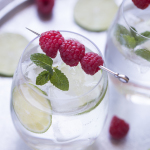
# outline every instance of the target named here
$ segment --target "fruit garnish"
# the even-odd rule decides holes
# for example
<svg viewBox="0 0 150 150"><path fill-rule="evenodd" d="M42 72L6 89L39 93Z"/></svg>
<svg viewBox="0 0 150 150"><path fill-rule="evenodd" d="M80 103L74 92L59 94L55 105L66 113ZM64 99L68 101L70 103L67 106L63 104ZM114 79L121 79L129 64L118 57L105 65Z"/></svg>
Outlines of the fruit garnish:
<svg viewBox="0 0 150 150"><path fill-rule="evenodd" d="M35 133L43 133L47 131L51 125L52 121L52 116L50 115L51 111L51 106L50 101L45 98L37 93L32 89L36 89L38 92L43 94L44 92L39 89L38 87L31 85L30 85L32 88L25 84L22 84L17 87L14 88L12 97L13 99L13 106L16 114L19 120L24 127L28 130ZM23 91L23 93L19 93L22 91ZM33 102L33 106L32 104Z"/></svg>
<svg viewBox="0 0 150 150"><path fill-rule="evenodd" d="M127 134L129 130L129 124L124 121L124 120L119 118L116 116L114 116L111 121L109 131L110 135L115 139L120 139L124 138Z"/></svg>
<svg viewBox="0 0 150 150"><path fill-rule="evenodd" d="M19 59L24 49L29 42L25 37L19 34L13 33L1 33L0 36L0 75L4 76L8 76L12 77L16 69L17 65L19 61Z"/></svg>
<svg viewBox="0 0 150 150"><path fill-rule="evenodd" d="M77 66L78 64L85 54L85 46L79 42L75 40L71 39L67 39L69 40L65 40L60 47L59 51L60 53L60 55L63 61L68 65L72 67L73 66Z"/></svg>
<svg viewBox="0 0 150 150"><path fill-rule="evenodd" d="M111 23L118 9L118 7L114 0L78 0L75 6L74 11L74 18L77 24L83 28L87 30L94 31L100 31L107 30Z"/></svg>
<svg viewBox="0 0 150 150"><path fill-rule="evenodd" d="M135 6L141 9L145 9L149 6L150 2L150 0L132 0Z"/></svg>
<svg viewBox="0 0 150 150"><path fill-rule="evenodd" d="M85 55L81 60L81 65L82 69L86 72L85 73L92 75L93 75L100 70L99 66L103 65L104 62L103 61L102 57L97 54L93 52L89 52L85 54Z"/></svg>
<svg viewBox="0 0 150 150"><path fill-rule="evenodd" d="M54 4L54 0L36 0L36 4L39 12L44 15L48 15L51 14Z"/></svg>
<svg viewBox="0 0 150 150"><path fill-rule="evenodd" d="M40 45L42 50L44 51L42 52L45 52L47 56L52 57L50 58L55 58L57 54L58 50L60 46L64 41L64 39L62 35L61 35L59 31L50 30L50 31L45 32L41 34L39 41L39 45Z"/></svg>
<svg viewBox="0 0 150 150"><path fill-rule="evenodd" d="M65 55L71 62L71 63L65 59L65 63L72 67L72 66L76 66L79 62L78 62L79 60L81 64L81 60L84 58L83 55L85 56L85 46L82 44L78 42L76 43L75 41L77 40L67 40L70 42L66 44L64 44L66 46L62 46L62 49L61 49L61 45L66 41L64 40L60 46L61 51L60 49L61 56L63 56L63 52L64 50ZM126 83L128 83L129 79L127 76L117 73L114 72L103 66L103 61L102 57L97 54L93 52L92 51L92 56L95 56L93 57L89 58L93 60L90 61L89 59L86 65L83 61L83 68L82 68L87 74L94 75L98 70L102 69L114 75L114 77L118 78L121 82ZM48 75L48 72L44 72L39 75L38 79L40 82L39 81L40 85L42 80L42 84L45 84L50 78L50 81L52 76L51 76L53 72L50 71L52 69L48 67L50 69L46 71L49 71L50 73L50 75ZM62 79L60 83L67 85L66 89L65 90L69 89L69 83L67 77L64 78L66 80L64 83L63 80ZM28 28L26 28L30 31L39 36L41 36L40 34ZM91 64L88 63L94 63L92 62L96 62L96 66L95 64L94 64L91 69ZM72 60L72 56L77 59L73 59L73 63ZM98 64L97 62L102 62L101 63L99 63L99 66L97 66ZM55 74L57 69L53 68L54 71L55 69ZM64 84L67 80L68 83ZM40 81L40 78L42 76L44 77L42 77ZM44 69L47 69L45 66ZM73 52L72 54L72 50L73 48ZM60 88L61 86L58 87L59 89ZM64 87L63 85L63 89L64 91ZM61 78L62 75L60 75ZM57 86L55 84L56 88ZM76 53L78 54L73 54ZM63 57L61 58L64 59ZM35 62L36 63L37 59ZM38 62L39 64L39 59ZM89 70L92 69L91 71ZM46 79L43 78L45 77ZM59 81L58 84L59 86ZM49 40L48 38L47 40ZM70 43L71 41L71 45ZM96 57L96 61L95 59ZM64 77L64 74L63 76Z"/></svg>
<svg viewBox="0 0 150 150"><path fill-rule="evenodd" d="M67 77L59 70L55 67L51 66L53 65L53 60L51 58L44 54L39 53L35 53L30 56L31 61L37 65L38 66L44 69L46 69L38 75L36 79L36 84L39 85L43 85L47 83L49 81L55 86L60 89L64 91L67 91L69 88L69 83Z"/></svg>

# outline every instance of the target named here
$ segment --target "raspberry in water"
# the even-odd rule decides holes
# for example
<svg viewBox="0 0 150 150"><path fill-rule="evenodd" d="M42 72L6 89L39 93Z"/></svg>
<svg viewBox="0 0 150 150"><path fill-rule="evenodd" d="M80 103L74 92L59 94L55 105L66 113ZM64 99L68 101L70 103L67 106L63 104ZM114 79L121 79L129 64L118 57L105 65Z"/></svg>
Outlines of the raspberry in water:
<svg viewBox="0 0 150 150"><path fill-rule="evenodd" d="M135 6L136 6L141 9L145 9L149 6L150 2L150 0L132 0Z"/></svg>
<svg viewBox="0 0 150 150"><path fill-rule="evenodd" d="M129 124L125 122L125 121L121 119L116 116L114 116L111 121L110 128L109 127L109 132L112 137L116 139L121 139L125 137L129 130Z"/></svg>
<svg viewBox="0 0 150 150"><path fill-rule="evenodd" d="M54 0L36 0L36 4L38 8L38 10L41 14L45 15L49 15L52 11L54 4Z"/></svg>
<svg viewBox="0 0 150 150"><path fill-rule="evenodd" d="M66 39L60 47L60 49L59 49L62 60L68 65L72 67L73 66L77 66L78 64L85 54L85 46L77 41L72 39L68 39L67 41Z"/></svg>
<svg viewBox="0 0 150 150"><path fill-rule="evenodd" d="M85 73L92 75L93 75L100 70L99 66L102 65L103 65L104 62L103 61L102 57L97 54L92 52L88 52L88 54L87 52L83 58L82 58L80 62L81 64L82 69L86 72Z"/></svg>
<svg viewBox="0 0 150 150"><path fill-rule="evenodd" d="M63 43L64 39L62 35L61 35L59 31L55 31L51 30L52 31L48 31L41 34L41 36L39 40L39 44L41 48L43 51L44 53L45 51L46 55L52 58L55 58L57 54L59 48L62 43Z"/></svg>

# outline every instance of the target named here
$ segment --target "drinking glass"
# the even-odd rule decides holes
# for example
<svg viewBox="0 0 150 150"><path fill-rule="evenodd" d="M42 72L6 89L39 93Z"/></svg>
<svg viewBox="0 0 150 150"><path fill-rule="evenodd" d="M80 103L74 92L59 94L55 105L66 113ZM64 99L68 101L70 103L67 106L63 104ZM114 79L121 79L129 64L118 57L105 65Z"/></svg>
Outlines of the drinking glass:
<svg viewBox="0 0 150 150"><path fill-rule="evenodd" d="M102 129L107 115L108 103L108 92L107 88L108 86L107 73L101 70L99 70L96 74L92 76L87 74L81 69L81 65L74 67L66 66L61 59L59 53L53 61L54 67L58 67L67 77L69 81L69 91L63 91L59 89L54 86L49 82L44 85L36 85L36 78L39 73L43 71L43 69L35 65L30 59L31 54L38 53L43 53L39 45L39 36L38 36L31 41L25 49L21 57L17 68L13 78L12 88L11 95L11 113L13 122L15 127L19 134L22 138L32 149L37 150L80 150L84 149L93 143L100 133ZM66 40L69 38L78 40L85 45L86 53L91 51L97 53L102 56L101 52L95 44L91 41L85 37L79 34L68 31L60 31L60 32Z"/></svg>
<svg viewBox="0 0 150 150"><path fill-rule="evenodd" d="M120 117L126 120L130 125L130 130L124 143L125 147L122 146L121 148L128 149L132 149L134 148L140 150L145 149L149 149L150 138L149 117L150 111L149 107L150 103L150 14L150 6L145 9L141 9L137 8L131 0L124 0L120 7L108 32L107 37L107 41L105 51L105 58L106 66L113 71L117 71L128 76L130 80L128 84L124 84L120 82L115 78L109 76L110 81L111 89L110 93L112 93L110 102L114 107L112 110L112 114L118 115Z"/></svg>

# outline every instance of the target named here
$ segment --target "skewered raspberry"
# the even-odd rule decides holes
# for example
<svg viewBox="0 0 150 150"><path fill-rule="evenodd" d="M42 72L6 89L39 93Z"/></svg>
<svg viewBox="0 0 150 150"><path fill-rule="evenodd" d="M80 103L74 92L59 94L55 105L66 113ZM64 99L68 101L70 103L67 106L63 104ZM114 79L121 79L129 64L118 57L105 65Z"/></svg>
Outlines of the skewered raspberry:
<svg viewBox="0 0 150 150"><path fill-rule="evenodd" d="M149 6L150 2L150 0L132 0L135 6L136 6L141 9L145 9Z"/></svg>
<svg viewBox="0 0 150 150"><path fill-rule="evenodd" d="M93 75L100 70L99 66L102 65L103 65L103 61L102 57L97 54L92 52L88 52L88 54L87 52L83 58L82 58L80 62L81 64L82 69L86 72L85 73L92 75Z"/></svg>
<svg viewBox="0 0 150 150"><path fill-rule="evenodd" d="M49 15L52 11L54 4L54 0L36 0L36 4L39 12L44 15Z"/></svg>
<svg viewBox="0 0 150 150"><path fill-rule="evenodd" d="M51 30L52 31L49 31L42 33L40 38L39 40L39 44L41 47L42 50L44 50L42 51L46 53L46 55L52 58L55 58L57 54L59 48L62 43L63 43L64 39L62 35L61 35L59 31L55 31Z"/></svg>
<svg viewBox="0 0 150 150"><path fill-rule="evenodd" d="M72 67L73 66L77 66L78 64L85 54L85 46L77 41L72 39L68 39L67 41L66 39L64 43L63 41L63 43L60 47L59 52L60 50L60 55L63 61L68 65Z"/></svg>
<svg viewBox="0 0 150 150"><path fill-rule="evenodd" d="M109 127L109 132L112 137L116 139L123 139L121 138L125 137L129 130L129 124L125 122L125 121L121 119L116 116L114 116L111 121L110 128Z"/></svg>

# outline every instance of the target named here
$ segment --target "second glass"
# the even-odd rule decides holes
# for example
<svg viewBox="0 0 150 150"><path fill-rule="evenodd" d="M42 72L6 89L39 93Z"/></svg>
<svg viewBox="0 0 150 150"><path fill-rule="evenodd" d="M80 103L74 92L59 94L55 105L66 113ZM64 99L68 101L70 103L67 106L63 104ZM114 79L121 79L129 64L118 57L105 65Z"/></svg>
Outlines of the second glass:
<svg viewBox="0 0 150 150"><path fill-rule="evenodd" d="M111 88L110 93L111 93L110 100L111 106L110 110L112 115L116 115L128 122L130 126L129 132L127 136L122 143L118 144L119 149L123 149L125 150L132 149L141 150L150 148L149 144L150 142L150 129L149 125L150 121L149 119L150 109L150 14L150 6L145 9L140 9L135 6L132 0L124 0L108 32L105 52L105 56L106 66L113 71L117 71L124 74L128 76L130 80L128 84L124 84L120 82L116 79L111 76L109 76ZM111 142L108 146L109 150L114 147Z"/></svg>

